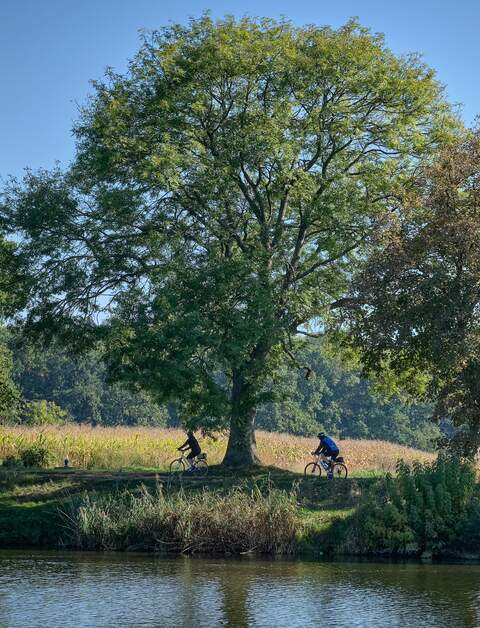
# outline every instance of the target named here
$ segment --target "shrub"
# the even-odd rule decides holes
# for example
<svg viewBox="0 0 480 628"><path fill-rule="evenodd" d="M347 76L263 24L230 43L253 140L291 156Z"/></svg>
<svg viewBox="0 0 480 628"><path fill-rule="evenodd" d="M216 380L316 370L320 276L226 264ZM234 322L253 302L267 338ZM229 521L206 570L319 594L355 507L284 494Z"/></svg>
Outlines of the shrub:
<svg viewBox="0 0 480 628"><path fill-rule="evenodd" d="M166 494L159 488L153 493L142 487L138 494L128 491L107 495L85 495L79 504L73 504L71 513L64 513L69 533L65 543L81 549L98 549L107 550L140 549L169 552L229 553L236 554L252 551L269 554L292 552L300 525L295 494L270 488L265 496L258 488L249 491L238 488L223 494L204 491L186 496L183 492Z"/></svg>
<svg viewBox="0 0 480 628"><path fill-rule="evenodd" d="M4 466L0 467L0 487L1 487L7 490L12 490L18 483L22 476L22 470L21 463L17 462L16 466Z"/></svg>
<svg viewBox="0 0 480 628"><path fill-rule="evenodd" d="M365 497L358 510L355 519L355 542L358 548L368 552L418 553L429 552L440 554L460 538L479 504L479 495L474 467L467 463L439 457L434 463L414 463L412 466L399 462L396 477L389 475L378 481Z"/></svg>
<svg viewBox="0 0 480 628"><path fill-rule="evenodd" d="M41 435L29 446L20 451L20 459L25 467L35 467L44 468L50 466L54 460L54 456L45 439Z"/></svg>

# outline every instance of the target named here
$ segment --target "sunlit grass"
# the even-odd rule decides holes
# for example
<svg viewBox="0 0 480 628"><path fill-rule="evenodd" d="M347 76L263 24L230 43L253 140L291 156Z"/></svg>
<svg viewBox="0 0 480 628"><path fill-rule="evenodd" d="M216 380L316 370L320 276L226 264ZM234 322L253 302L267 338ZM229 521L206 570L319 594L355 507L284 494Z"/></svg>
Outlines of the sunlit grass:
<svg viewBox="0 0 480 628"><path fill-rule="evenodd" d="M63 509L66 544L81 549L122 550L128 549L188 553L230 553L237 554L251 552L274 554L287 554L294 551L297 537L302 527L302 521L297 508L296 494L272 488L265 494L257 488L234 488L226 493L204 491L187 495L182 491L165 494L159 486L154 492L143 486L138 490L104 494L83 495L80 502L75 501L70 510Z"/></svg>
<svg viewBox="0 0 480 628"><path fill-rule="evenodd" d="M30 428L24 427L0 427L0 459L4 460L10 456L18 456L22 450L41 440L52 453L55 465L61 466L67 456L72 466L85 469L117 470L122 469L150 469L167 470L170 461L178 455L177 448L185 439L185 434L182 430L141 427L96 427L75 425ZM362 476L394 470L398 458L410 463L414 460L429 461L434 458L434 454L378 440L345 440L338 443L352 475ZM302 473L305 463L311 459L310 452L318 445L316 439L298 437L286 434L270 433L258 431L257 436L258 453L264 464ZM222 433L216 439L199 437L202 449L208 453L209 464L218 464L223 460L227 439Z"/></svg>

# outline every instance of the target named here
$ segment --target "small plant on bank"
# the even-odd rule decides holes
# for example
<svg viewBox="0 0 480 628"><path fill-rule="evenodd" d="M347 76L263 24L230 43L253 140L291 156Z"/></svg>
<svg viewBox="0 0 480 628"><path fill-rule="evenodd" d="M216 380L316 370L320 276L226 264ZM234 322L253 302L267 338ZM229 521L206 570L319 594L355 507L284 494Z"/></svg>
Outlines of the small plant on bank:
<svg viewBox="0 0 480 628"><path fill-rule="evenodd" d="M7 469L11 469L16 468L23 466L23 465L22 461L16 456L11 454L5 457L2 463L2 467Z"/></svg>
<svg viewBox="0 0 480 628"><path fill-rule="evenodd" d="M0 489L11 490L15 487L22 476L22 467L19 463L15 466L9 466L11 467L4 466L0 467Z"/></svg>

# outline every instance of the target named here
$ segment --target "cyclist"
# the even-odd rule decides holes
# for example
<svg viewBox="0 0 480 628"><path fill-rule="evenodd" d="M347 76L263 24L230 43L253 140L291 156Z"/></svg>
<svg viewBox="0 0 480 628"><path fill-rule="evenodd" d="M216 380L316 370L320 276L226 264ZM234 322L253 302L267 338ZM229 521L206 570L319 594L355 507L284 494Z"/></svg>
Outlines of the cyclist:
<svg viewBox="0 0 480 628"><path fill-rule="evenodd" d="M193 460L201 453L201 449L199 444L192 430L187 430L187 439L184 444L179 447L178 451L184 452L185 451L190 450L189 454L185 457L190 467L188 471L192 471L193 467Z"/></svg>
<svg viewBox="0 0 480 628"><path fill-rule="evenodd" d="M323 432L319 432L318 436L320 440L319 444L316 450L311 455L319 455L321 454L330 459L329 460L328 477L331 477L332 471L332 463L336 461L336 460L339 455L339 449L335 442Z"/></svg>

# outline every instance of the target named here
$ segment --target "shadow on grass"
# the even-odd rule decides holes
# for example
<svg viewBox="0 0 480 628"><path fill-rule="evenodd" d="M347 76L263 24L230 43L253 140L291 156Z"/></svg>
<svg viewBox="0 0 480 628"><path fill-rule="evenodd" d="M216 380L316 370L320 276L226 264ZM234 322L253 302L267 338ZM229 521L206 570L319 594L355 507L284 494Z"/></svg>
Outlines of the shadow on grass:
<svg viewBox="0 0 480 628"><path fill-rule="evenodd" d="M226 493L235 489L268 491L273 488L288 492L295 491L298 507L306 526L300 545L301 553L328 553L331 547L337 545L348 524L349 513L353 512L361 495L376 478L353 478L328 480L324 478L304 478L303 474L273 467L257 467L245 469L227 469L219 465L210 467L207 478L186 476L175 482L171 474L152 470L116 471L97 471L73 469L23 470L15 474L13 486L4 481L0 482L0 547L57 547L63 530L59 510L68 502L84 493L112 493L139 489L143 484L152 491L158 486L168 492L182 491L189 492L207 491Z"/></svg>

